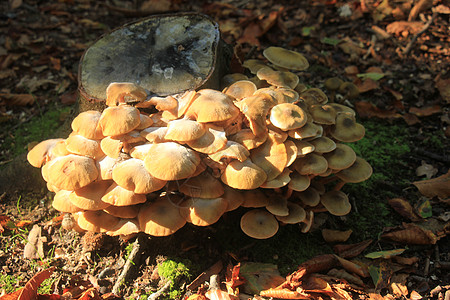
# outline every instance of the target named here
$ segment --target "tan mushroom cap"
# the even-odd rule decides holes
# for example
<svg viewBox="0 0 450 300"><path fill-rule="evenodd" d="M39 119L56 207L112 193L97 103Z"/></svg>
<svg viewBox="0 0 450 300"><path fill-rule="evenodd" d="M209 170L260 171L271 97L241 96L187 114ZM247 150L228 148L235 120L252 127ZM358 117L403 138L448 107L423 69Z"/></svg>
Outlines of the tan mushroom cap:
<svg viewBox="0 0 450 300"><path fill-rule="evenodd" d="M137 194L145 194L153 192L159 190L164 187L167 181L159 179L154 177L149 173L145 167L143 160L138 159L134 158L130 158L119 163L113 168L112 175L113 180L120 186L128 190L133 191Z"/></svg>
<svg viewBox="0 0 450 300"><path fill-rule="evenodd" d="M103 196L112 183L109 179L108 181L95 181L86 186L76 190L72 192L69 196L70 202L76 206L85 210L101 210L111 205L101 200Z"/></svg>
<svg viewBox="0 0 450 300"><path fill-rule="evenodd" d="M208 226L217 222L224 213L225 213L228 206L228 202L222 198L190 198L182 203L180 209L180 214L185 218L187 222L191 223L197 226Z"/></svg>
<svg viewBox="0 0 450 300"><path fill-rule="evenodd" d="M266 118L269 113L270 109L277 104L272 97L266 94L258 94L243 99L243 100L236 102L235 104L244 115L249 122L249 126L255 136L259 136L262 134L266 134L267 130L266 123Z"/></svg>
<svg viewBox="0 0 450 300"><path fill-rule="evenodd" d="M218 151L214 153L209 155L209 157L213 160L217 162L220 162L224 160L227 161L236 159L240 161L241 162L245 161L250 155L250 152L242 145L233 141L227 141L225 147Z"/></svg>
<svg viewBox="0 0 450 300"><path fill-rule="evenodd" d="M314 220L314 212L312 211L306 211L306 216L305 220L301 222L300 226L301 228L301 232L303 233L307 233L311 228L313 224Z"/></svg>
<svg viewBox="0 0 450 300"><path fill-rule="evenodd" d="M287 185L290 181L291 180L290 176L291 170L287 168L285 168L278 176L273 179L269 181L264 182L260 187L263 188L269 188L271 189L280 188Z"/></svg>
<svg viewBox="0 0 450 300"><path fill-rule="evenodd" d="M265 239L269 238L273 236L277 233L279 226L277 219L273 215L267 211L262 209L254 209L245 213L241 218L240 225L243 232L247 235L253 238L258 239Z"/></svg>
<svg viewBox="0 0 450 300"><path fill-rule="evenodd" d="M364 126L356 122L355 116L349 113L339 113L336 118L336 124L331 128L330 135L335 139L342 142L354 142L359 140L363 138L365 134L365 130Z"/></svg>
<svg viewBox="0 0 450 300"><path fill-rule="evenodd" d="M368 162L362 158L357 156L355 161L351 166L336 173L336 176L345 182L352 183L358 183L367 180L371 176L373 172L372 168Z"/></svg>
<svg viewBox="0 0 450 300"><path fill-rule="evenodd" d="M170 140L180 142L186 142L195 140L203 136L206 132L205 126L193 120L183 119L175 120L169 122L167 126L167 131L165 137L166 140Z"/></svg>
<svg viewBox="0 0 450 300"><path fill-rule="evenodd" d="M192 118L201 123L224 121L233 118L240 113L237 108L233 103L233 97L212 89L203 89L197 92L197 96L184 115L188 118Z"/></svg>
<svg viewBox="0 0 450 300"><path fill-rule="evenodd" d="M293 130L289 130L288 133L289 136L295 139L303 139L321 136L323 132L323 128L321 125L310 122L307 122L305 125L300 128Z"/></svg>
<svg viewBox="0 0 450 300"><path fill-rule="evenodd" d="M151 143L145 143L143 144L137 145L130 149L130 156L137 159L144 160L151 148L153 144Z"/></svg>
<svg viewBox="0 0 450 300"><path fill-rule="evenodd" d="M291 180L288 185L289 188L295 191L303 191L307 189L310 185L311 181L309 176L305 175L302 175L296 172L293 172L291 175Z"/></svg>
<svg viewBox="0 0 450 300"><path fill-rule="evenodd" d="M175 205L169 198L168 196L157 198L155 201L144 204L139 211L138 218L141 230L148 234L155 236L167 236L174 233L186 224L186 219L180 214L179 207ZM175 195L171 195L170 197L175 197Z"/></svg>
<svg viewBox="0 0 450 300"><path fill-rule="evenodd" d="M334 103L328 103L327 105L331 106L336 112L337 113L349 113L355 116L356 115L355 111L351 108L345 105L333 102Z"/></svg>
<svg viewBox="0 0 450 300"><path fill-rule="evenodd" d="M326 159L322 156L314 153L310 153L305 156L306 157L298 158L294 163L293 165L296 170L299 174L306 175L312 174L313 175L317 175L322 173L326 171L328 167L328 164Z"/></svg>
<svg viewBox="0 0 450 300"><path fill-rule="evenodd" d="M71 153L89 157L95 159L103 157L105 155L100 146L100 141L87 138L81 135L77 134L71 134L66 140L66 149Z"/></svg>
<svg viewBox="0 0 450 300"><path fill-rule="evenodd" d="M278 216L287 216L289 215L288 202L286 198L284 197L277 196L273 195L269 198L269 203L265 208L272 214L277 217Z"/></svg>
<svg viewBox="0 0 450 300"><path fill-rule="evenodd" d="M246 190L255 189L261 185L266 181L267 177L266 173L249 159L242 162L235 160L229 163L221 177L222 182L233 188L238 189L242 189Z"/></svg>
<svg viewBox="0 0 450 300"><path fill-rule="evenodd" d="M140 205L116 206L112 205L111 205L103 209L103 210L109 214L123 219L129 219L136 218L138 214L140 209Z"/></svg>
<svg viewBox="0 0 450 300"><path fill-rule="evenodd" d="M120 156L116 158L113 158L108 156L104 156L104 157L98 160L96 160L96 165L98 169L99 173L98 181L99 180L108 180L112 179L112 171L116 164L117 164L125 159L124 157ZM126 159L128 158L127 156Z"/></svg>
<svg viewBox="0 0 450 300"><path fill-rule="evenodd" d="M310 142L302 140L295 140L293 141L297 149L297 157L303 157L310 153L314 152L315 148Z"/></svg>
<svg viewBox="0 0 450 300"><path fill-rule="evenodd" d="M104 136L101 128L99 125L99 121L102 114L98 111L91 110L82 112L75 117L71 124L71 127L73 131L82 136L89 139L102 139Z"/></svg>
<svg viewBox="0 0 450 300"><path fill-rule="evenodd" d="M140 118L140 122L138 127L136 127L136 130L140 131L149 127L153 125L153 119L147 115L140 113L139 118Z"/></svg>
<svg viewBox="0 0 450 300"><path fill-rule="evenodd" d="M144 101L147 97L147 92L143 88L139 86L134 83L128 82L114 82L109 84L106 90L106 105L111 107L112 106L116 106L121 103L132 102L139 102Z"/></svg>
<svg viewBox="0 0 450 300"><path fill-rule="evenodd" d="M252 74L257 74L258 70L264 67L267 67L267 63L266 65L263 61L256 59L248 59L243 62L243 67L249 69Z"/></svg>
<svg viewBox="0 0 450 300"><path fill-rule="evenodd" d="M324 104L328 102L328 98L326 94L321 90L318 88L310 88L300 93L300 98L304 100L308 106L316 105L320 104Z"/></svg>
<svg viewBox="0 0 450 300"><path fill-rule="evenodd" d="M236 209L239 208L244 201L244 195L241 190L234 189L230 187L225 185L223 188L224 188L224 193L221 197L226 200L228 204L227 209L227 211L231 211Z"/></svg>
<svg viewBox="0 0 450 300"><path fill-rule="evenodd" d="M241 191L244 197L244 202L240 205L243 207L250 207L255 208L264 207L268 205L269 203L269 198L259 189L255 189L251 190Z"/></svg>
<svg viewBox="0 0 450 300"><path fill-rule="evenodd" d="M314 152L320 154L327 153L332 151L336 149L336 143L331 139L325 136L321 136L310 140L308 142L314 146Z"/></svg>
<svg viewBox="0 0 450 300"><path fill-rule="evenodd" d="M234 83L235 82L242 80L248 80L248 76L244 75L246 74L238 73L230 73L232 74L227 74L221 78L221 85L222 89Z"/></svg>
<svg viewBox="0 0 450 300"><path fill-rule="evenodd" d="M93 232L102 232L113 231L117 229L120 221L120 218L115 217L101 210L96 211L90 211L78 212L73 214L78 223L79 227L85 230Z"/></svg>
<svg viewBox="0 0 450 300"><path fill-rule="evenodd" d="M196 170L201 160L199 155L193 150L174 142L165 142L167 143L154 144L149 151L147 156L144 161L145 167L151 175L162 180L179 180L192 176Z"/></svg>
<svg viewBox="0 0 450 300"><path fill-rule="evenodd" d="M207 125L205 134L199 138L195 140L189 141L187 143L188 146L198 152L206 154L212 154L217 152L223 149L226 145L228 140L227 139L225 131L221 128L213 125Z"/></svg>
<svg viewBox="0 0 450 300"><path fill-rule="evenodd" d="M141 136L142 136L148 141L152 143L162 143L167 142L166 138L165 137L168 130L168 127L148 127L140 132Z"/></svg>
<svg viewBox="0 0 450 300"><path fill-rule="evenodd" d="M76 190L87 185L98 178L98 171L95 162L92 158L71 154L68 155L59 157L52 160L46 164L46 181L58 188L64 190Z"/></svg>
<svg viewBox="0 0 450 300"><path fill-rule="evenodd" d="M179 192L191 197L196 198L207 198L211 199L221 197L224 193L224 188L222 183L208 172L201 172L199 175L184 180L178 187Z"/></svg>
<svg viewBox="0 0 450 300"><path fill-rule="evenodd" d="M229 137L230 140L238 143L242 145L249 150L256 148L262 145L266 140L268 136L267 134L262 134L258 136L255 135L252 131L253 130L246 128L248 129L243 129L235 134Z"/></svg>
<svg viewBox="0 0 450 300"><path fill-rule="evenodd" d="M55 146L58 142L64 142L64 139L58 139L60 138L56 139L51 139L45 140L41 142L36 145L28 152L27 157L28 162L34 167L39 168L48 161L51 160L51 152L50 152Z"/></svg>
<svg viewBox="0 0 450 300"><path fill-rule="evenodd" d="M69 196L72 191L60 190L56 192L52 202L52 207L61 212L70 213L74 213L80 211L84 210L83 209L76 206L69 200Z"/></svg>
<svg viewBox="0 0 450 300"><path fill-rule="evenodd" d="M270 181L278 176L283 171L287 164L287 152L286 147L284 143L275 141L273 137L269 135L269 137L264 144L257 148L251 150L250 157L253 163L262 169L263 169L267 176L266 180Z"/></svg>
<svg viewBox="0 0 450 300"><path fill-rule="evenodd" d="M146 194L138 194L131 191L123 188L116 183L113 183L106 191L102 198L101 198L103 202L109 203L110 205L121 206L126 206L138 204L146 202Z"/></svg>
<svg viewBox="0 0 450 300"><path fill-rule="evenodd" d="M169 95L170 96L162 97L154 96L147 100L136 105L137 108L147 108L153 106L155 106L156 110L160 111L173 110L178 107L178 103L177 101L173 96Z"/></svg>
<svg viewBox="0 0 450 300"><path fill-rule="evenodd" d="M330 91L334 91L338 90L340 86L341 86L343 82L340 78L336 77L332 77L325 80L324 85L326 89Z"/></svg>
<svg viewBox="0 0 450 300"><path fill-rule="evenodd" d="M122 135L127 133L133 130L139 126L140 122L140 113L138 109L132 106L126 105L118 105L120 106L109 107L104 110L100 118L99 123L102 129L103 136L113 136Z"/></svg>
<svg viewBox="0 0 450 300"><path fill-rule="evenodd" d="M298 155L298 149L294 141L290 140L286 140L284 143L286 147L287 159L286 167L289 167L297 159Z"/></svg>
<svg viewBox="0 0 450 300"><path fill-rule="evenodd" d="M114 230L107 231L106 234L110 236L129 236L129 235L137 233L141 231L139 225L138 220L136 219L120 219L119 223L115 226L118 227Z"/></svg>
<svg viewBox="0 0 450 300"><path fill-rule="evenodd" d="M323 206L333 215L339 216L343 216L349 213L351 209L351 205L348 198L346 194L340 191L338 191L333 190L325 193L326 194L321 195L321 200L320 200Z"/></svg>
<svg viewBox="0 0 450 300"><path fill-rule="evenodd" d="M290 213L286 216L276 216L276 219L281 222L285 224L296 224L301 222L305 220L306 216L306 211L299 205L295 203L289 201L288 200L287 205L289 212Z"/></svg>
<svg viewBox="0 0 450 300"><path fill-rule="evenodd" d="M272 63L277 66L292 70L302 71L306 70L309 66L307 59L301 54L297 52L282 48L272 46L267 48L263 51L263 55Z"/></svg>
<svg viewBox="0 0 450 300"><path fill-rule="evenodd" d="M349 146L341 143L336 143L336 149L331 152L323 154L328 163L328 167L334 170L341 170L349 168L356 160L356 155L353 149Z"/></svg>
<svg viewBox="0 0 450 300"><path fill-rule="evenodd" d="M307 120L306 113L298 106L294 104L288 103L283 103L276 105L271 109L270 114L270 122L275 126L285 131L299 128L306 124Z"/></svg>
<svg viewBox="0 0 450 300"><path fill-rule="evenodd" d="M115 136L108 136L104 138L100 141L100 147L104 154L114 158L118 158L122 153L129 153L134 145L140 143L144 143L145 139L138 131L132 131L126 134Z"/></svg>
<svg viewBox="0 0 450 300"><path fill-rule="evenodd" d="M316 124L330 125L335 124L335 122L337 114L334 108L328 104L324 104L322 105L313 105L309 108L309 112L311 115L313 119Z"/></svg>
<svg viewBox="0 0 450 300"><path fill-rule="evenodd" d="M164 119L171 120L177 119L183 116L193 102L196 98L198 93L194 90L188 90L183 93L172 95L176 100L178 104L177 104L176 108L169 110L167 110L163 111L161 115Z"/></svg>
<svg viewBox="0 0 450 300"><path fill-rule="evenodd" d="M339 92L344 95L347 99L353 99L359 96L360 92L359 89L354 83L350 82L344 82L339 88Z"/></svg>
<svg viewBox="0 0 450 300"><path fill-rule="evenodd" d="M233 97L234 98L238 100L240 100L246 97L248 97L254 94L257 89L256 85L252 82L248 80L241 80L235 82L229 86L225 88L224 88L222 92Z"/></svg>
<svg viewBox="0 0 450 300"><path fill-rule="evenodd" d="M309 186L306 190L296 193L296 194L303 204L308 206L313 207L317 206L320 202L320 195L318 191L318 190L311 186Z"/></svg>
<svg viewBox="0 0 450 300"><path fill-rule="evenodd" d="M295 74L291 72L285 71L276 71L269 67L264 67L259 69L256 75L259 79L267 81L270 84L277 87L285 87L293 89L297 85L299 81L299 77Z"/></svg>

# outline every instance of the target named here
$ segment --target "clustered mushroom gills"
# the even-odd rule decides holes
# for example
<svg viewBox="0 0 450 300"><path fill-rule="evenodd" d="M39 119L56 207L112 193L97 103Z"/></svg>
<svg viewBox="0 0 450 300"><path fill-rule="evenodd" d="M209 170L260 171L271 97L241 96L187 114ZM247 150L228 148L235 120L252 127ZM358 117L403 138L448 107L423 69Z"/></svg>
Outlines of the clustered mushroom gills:
<svg viewBox="0 0 450 300"><path fill-rule="evenodd" d="M303 233L311 228L315 212L325 212L339 216L349 213L351 206L347 195L340 190L346 182L357 183L368 179L372 172L370 165L347 145L364 137L364 127L355 121L355 112L349 107L328 101L326 94L317 88L305 89L296 72L305 70L309 64L301 54L277 47L270 47L263 52L268 62L253 60L244 62L253 78L242 74L229 74L223 80L227 83L222 91L204 89L163 97L150 97L144 89L133 83L125 82L112 82L106 91L108 107L102 112L86 111L79 114L72 122L73 131L67 139L52 139L41 142L28 153L28 161L35 167L40 167L49 190L55 193L53 207L59 211L72 215L80 230L104 232L110 235L130 235L141 231L154 236L166 236L174 233L188 222L198 226L208 226L218 221L223 214L241 206L249 209L242 217L240 225L244 233L256 239L266 239L276 234L280 224L299 224ZM145 113L146 109L153 109L154 113Z"/></svg>

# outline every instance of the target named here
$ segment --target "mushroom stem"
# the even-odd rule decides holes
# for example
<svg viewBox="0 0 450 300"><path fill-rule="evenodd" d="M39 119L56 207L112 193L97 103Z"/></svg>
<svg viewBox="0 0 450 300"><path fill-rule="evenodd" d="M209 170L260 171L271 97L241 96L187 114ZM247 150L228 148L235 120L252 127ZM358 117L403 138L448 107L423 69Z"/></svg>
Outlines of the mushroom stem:
<svg viewBox="0 0 450 300"><path fill-rule="evenodd" d="M343 186L344 186L346 182L342 181L338 182L334 187L333 190L338 191L340 191Z"/></svg>
<svg viewBox="0 0 450 300"><path fill-rule="evenodd" d="M338 177L336 176L330 176L322 178L319 181L320 184L324 184L324 185L334 181L338 179Z"/></svg>
<svg viewBox="0 0 450 300"><path fill-rule="evenodd" d="M292 196L293 190L294 189L292 189L288 187L288 188L284 196L282 196L286 199L288 199Z"/></svg>

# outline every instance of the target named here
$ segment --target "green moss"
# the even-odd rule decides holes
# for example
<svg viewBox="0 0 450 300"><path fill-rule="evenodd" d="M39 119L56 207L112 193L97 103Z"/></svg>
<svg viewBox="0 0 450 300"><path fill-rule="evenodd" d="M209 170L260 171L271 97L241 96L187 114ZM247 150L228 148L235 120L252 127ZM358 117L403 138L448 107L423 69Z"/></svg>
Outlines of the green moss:
<svg viewBox="0 0 450 300"><path fill-rule="evenodd" d="M185 282L191 278L190 268L191 262L185 259L172 258L164 261L158 265L158 272L161 277L172 282L170 286L169 291L166 296L170 299L177 299L181 297L184 291L181 288L183 280Z"/></svg>

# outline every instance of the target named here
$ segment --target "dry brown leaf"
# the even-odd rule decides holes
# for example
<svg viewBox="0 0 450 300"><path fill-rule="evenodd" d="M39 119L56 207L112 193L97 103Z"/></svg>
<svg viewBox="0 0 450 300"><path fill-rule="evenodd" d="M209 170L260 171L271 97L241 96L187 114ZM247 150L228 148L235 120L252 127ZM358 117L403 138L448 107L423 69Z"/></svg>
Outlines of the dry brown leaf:
<svg viewBox="0 0 450 300"><path fill-rule="evenodd" d="M325 241L329 243L342 242L343 242L347 241L350 236L352 232L352 230L341 231L337 230L326 229L322 229L322 235Z"/></svg>
<svg viewBox="0 0 450 300"><path fill-rule="evenodd" d="M370 275L366 266L362 266L355 263L346 259L340 257L336 255L336 257L344 269L345 269L350 272L358 275L362 277L369 277Z"/></svg>
<svg viewBox="0 0 450 300"><path fill-rule="evenodd" d="M55 267L52 267L37 273L30 279L22 290L18 298L18 300L22 300L37 299L38 289L39 287L45 279L47 279L51 276L54 271Z"/></svg>
<svg viewBox="0 0 450 300"><path fill-rule="evenodd" d="M403 244L426 245L435 244L438 238L434 233L429 230L424 229L412 223L407 224L405 223L402 227L396 228L391 229L390 231L385 233L380 236L381 239L383 239Z"/></svg>
<svg viewBox="0 0 450 300"><path fill-rule="evenodd" d="M424 176L428 179L430 179L437 174L438 170L438 169L431 165L426 163L425 161L420 162L422 163L416 170L416 175L420 177L420 176Z"/></svg>
<svg viewBox="0 0 450 300"><path fill-rule="evenodd" d="M400 264L407 265L412 265L419 262L419 258L417 257L410 257L394 256L392 259L396 262Z"/></svg>
<svg viewBox="0 0 450 300"><path fill-rule="evenodd" d="M379 84L378 81L376 81L370 78L367 78L362 81L360 81L356 82L356 85L361 93L363 93L379 88Z"/></svg>
<svg viewBox="0 0 450 300"><path fill-rule="evenodd" d="M350 41L346 41L339 44L338 47L345 53L350 55L354 55L361 56L363 55L368 51L360 47L356 44Z"/></svg>
<svg viewBox="0 0 450 300"><path fill-rule="evenodd" d="M408 113L405 114L401 116L408 125L412 125L417 124L421 122L419 118L415 115Z"/></svg>
<svg viewBox="0 0 450 300"><path fill-rule="evenodd" d="M355 108L358 114L361 118L368 118L375 117L383 119L398 118L402 116L394 110L383 110L377 107L371 103L367 101L359 101L355 103Z"/></svg>
<svg viewBox="0 0 450 300"><path fill-rule="evenodd" d="M419 215L418 216L409 202L403 199L399 198L394 198L388 200L389 205L398 213L402 216L414 222L421 221L422 219Z"/></svg>
<svg viewBox="0 0 450 300"><path fill-rule="evenodd" d="M361 253L372 243L371 239L354 244L344 245L336 245L333 247L333 251L337 253L340 257L346 258L350 258L358 256Z"/></svg>
<svg viewBox="0 0 450 300"><path fill-rule="evenodd" d="M450 170L445 174L433 179L412 182L419 190L421 194L427 197L431 198L436 196L443 199L450 197Z"/></svg>
<svg viewBox="0 0 450 300"><path fill-rule="evenodd" d="M331 269L327 274L327 275L335 277L337 280L342 279L343 279L351 283L352 283L356 284L360 286L364 286L364 284L362 280L358 277L349 273L346 271L342 269Z"/></svg>
<svg viewBox="0 0 450 300"><path fill-rule="evenodd" d="M415 34L419 32L422 28L424 23L420 22L396 21L387 25L386 30L388 33L396 35L402 35Z"/></svg>
<svg viewBox="0 0 450 300"><path fill-rule="evenodd" d="M448 103L450 103L450 78L444 79L440 78L436 81L435 85L436 87L439 91L442 98Z"/></svg>
<svg viewBox="0 0 450 300"><path fill-rule="evenodd" d="M442 111L442 107L439 105L432 105L434 106L422 107L423 108L411 107L408 112L416 115L419 117L423 117L430 116L437 113L441 113Z"/></svg>
<svg viewBox="0 0 450 300"><path fill-rule="evenodd" d="M32 94L12 94L0 93L0 99L4 101L6 105L11 106L24 106L35 103L34 102L34 98Z"/></svg>

